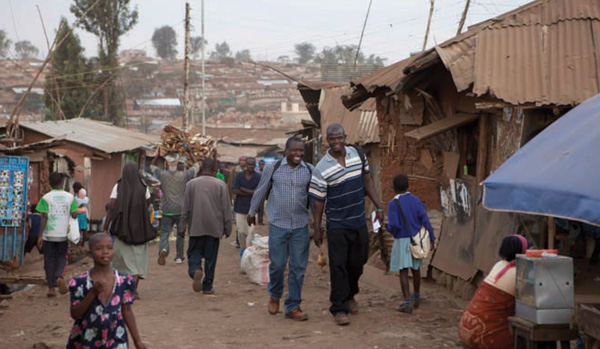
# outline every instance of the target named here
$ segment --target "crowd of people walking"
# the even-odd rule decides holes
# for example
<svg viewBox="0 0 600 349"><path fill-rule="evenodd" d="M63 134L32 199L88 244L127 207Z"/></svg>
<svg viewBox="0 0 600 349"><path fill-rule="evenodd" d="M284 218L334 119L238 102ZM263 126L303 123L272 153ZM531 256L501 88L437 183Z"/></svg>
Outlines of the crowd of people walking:
<svg viewBox="0 0 600 349"><path fill-rule="evenodd" d="M311 237L309 227L312 215L313 231L312 242L321 250L326 242L330 275L330 311L336 324L342 326L350 324L349 314L359 314L360 308L355 296L360 292L359 282L369 255L369 240L365 206L367 197L375 207L374 222L384 223L384 209L370 174L369 160L360 147L345 145L346 135L342 125L332 124L327 127L326 138L329 149L316 165L304 162L305 144L301 138L290 136L285 145L285 158L266 164L262 159L258 172L254 157L241 157L239 169L224 174L216 158L208 157L185 171L182 163L170 163L171 169L161 169L152 162L151 173L160 180L162 212L157 263L165 266L169 252L169 236L176 225L176 252L173 263L182 264L186 259L193 290L205 294L213 294L220 241L232 235L234 221L241 257L252 242L254 226L261 223L260 216L266 201L266 215L268 219L269 274L267 312L273 316L279 313L285 287L285 270L288 269L287 294L283 302L284 318L305 322L310 316L302 308L302 291L308 260ZM62 293L71 292L71 315L75 321L68 344L69 348L92 347L125 348L129 331L136 348L146 348L137 329L131 303L140 297L137 291L140 280L148 277L148 243L158 237L150 219L150 192L143 181L137 163L129 162L124 165L121 177L112 190L103 232L90 236L88 246L94 265L89 271L72 279L67 286L63 276L68 248L67 233L70 218L77 218L81 229L86 230L87 196L81 184L74 188L75 196L63 190L63 176L53 172L48 179L52 188L31 211L30 227L38 232L37 244L44 253L44 263L49 297L56 296L55 287ZM387 204L388 220L386 228L394 237L390 270L397 273L404 300L396 310L410 314L420 306L420 271L422 260L411 251L418 232L424 228L433 250L435 236L424 206L417 196L409 192L409 178L399 173L392 181L396 195ZM476 320L487 317L477 308L491 296L506 298L507 307L497 310L506 312L514 302L514 255L527 247L526 240L515 237L505 241L500 251L502 259L486 279L463 317L460 328L460 337L466 345L477 346L483 335L474 335ZM408 272L412 271L413 293L410 292ZM187 252L184 256L185 235L188 234Z"/></svg>

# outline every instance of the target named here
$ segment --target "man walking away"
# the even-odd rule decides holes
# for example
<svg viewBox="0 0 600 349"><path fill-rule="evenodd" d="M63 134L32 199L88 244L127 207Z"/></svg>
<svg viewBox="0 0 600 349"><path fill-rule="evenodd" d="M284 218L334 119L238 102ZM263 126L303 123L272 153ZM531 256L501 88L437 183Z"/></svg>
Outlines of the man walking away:
<svg viewBox="0 0 600 349"><path fill-rule="evenodd" d="M183 199L186 183L195 177L200 165L196 163L193 167L184 172L184 163L169 164L169 167L176 165L176 169L163 170L153 164L158 160L158 156L154 158L151 168L153 174L161 183L161 189L163 194L161 201L162 216L160 226L161 230L159 246L159 250L158 265L166 265L166 259L169 254L169 237L174 225L179 226ZM177 234L176 241L176 249L175 264L183 264L185 240Z"/></svg>
<svg viewBox="0 0 600 349"><path fill-rule="evenodd" d="M189 239L187 252L188 260L188 274L193 280L193 290L205 294L214 294L213 283L220 241L221 236L229 237L232 227L231 206L226 184L215 177L215 162L211 157L203 160L200 176L187 183L185 190L182 213L178 233L181 237L185 237L185 231L188 226ZM204 269L201 263L204 258Z"/></svg>
<svg viewBox="0 0 600 349"><path fill-rule="evenodd" d="M256 161L253 157L247 158L245 171L238 173L233 184L233 191L236 196L234 204L234 208L236 223L236 227L238 235L238 239L240 246L240 256L242 256L245 249L246 249L248 236L252 233L253 227L249 227L246 222L246 216L249 211L253 194L259 183L261 175L255 172Z"/></svg>
<svg viewBox="0 0 600 349"><path fill-rule="evenodd" d="M269 256L270 260L269 271L270 281L268 287L270 296L268 304L268 312L272 315L277 314L284 287L284 272L289 258L288 296L285 300L285 317L299 321L307 320L309 316L300 309L303 282L308 260L310 238L308 230L309 215L307 206L308 198L308 191L313 166L302 161L305 150L304 142L299 137L292 137L287 140L285 150L285 158L269 165L265 169L259 185L255 192L247 218L248 225L255 225L255 214L262 203L267 198L267 211L269 219Z"/></svg>
<svg viewBox="0 0 600 349"><path fill-rule="evenodd" d="M67 237L70 217L77 218L77 204L73 195L63 190L63 178L61 174L57 172L52 172L49 177L49 183L52 190L41 198L36 208L42 215L41 229L42 233L38 241L38 248L43 249L44 259L44 266L48 288L47 297L56 297L55 287L58 286L60 294L66 294L68 289L63 277L64 272L67 260L68 244Z"/></svg>
<svg viewBox="0 0 600 349"><path fill-rule="evenodd" d="M361 148L345 146L346 134L341 124L331 124L327 129L327 140L330 149L316 166L313 173L309 192L314 201L314 224L315 232L314 241L317 246L321 245L323 238L321 230L321 220L324 208L327 220L326 224L331 286L330 298L331 304L330 311L338 325L346 325L350 323L347 313L358 314L358 305L354 298L359 291L358 282L368 258L368 234L365 215L365 191L377 209L377 219L383 223L383 210L370 175L368 162Z"/></svg>

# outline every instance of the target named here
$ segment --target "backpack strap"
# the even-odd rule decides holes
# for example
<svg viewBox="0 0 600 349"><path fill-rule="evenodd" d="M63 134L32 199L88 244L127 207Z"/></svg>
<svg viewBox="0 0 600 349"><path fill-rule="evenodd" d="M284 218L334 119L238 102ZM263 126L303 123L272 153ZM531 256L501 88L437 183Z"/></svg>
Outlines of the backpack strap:
<svg viewBox="0 0 600 349"><path fill-rule="evenodd" d="M274 165L273 172L272 170L271 176L269 180L269 185L266 196L264 197L268 200L272 187L273 183L273 178L274 174L281 165L282 161L280 158Z"/></svg>
<svg viewBox="0 0 600 349"><path fill-rule="evenodd" d="M405 215L401 206L398 198L395 198L394 201L401 214L404 226L406 231L409 233L410 237L411 245L416 245L416 243L413 238Z"/></svg>
<svg viewBox="0 0 600 349"><path fill-rule="evenodd" d="M352 147L356 150L358 154L362 164L362 175L365 175L366 169L366 158L363 149L359 146L353 145L349 145Z"/></svg>

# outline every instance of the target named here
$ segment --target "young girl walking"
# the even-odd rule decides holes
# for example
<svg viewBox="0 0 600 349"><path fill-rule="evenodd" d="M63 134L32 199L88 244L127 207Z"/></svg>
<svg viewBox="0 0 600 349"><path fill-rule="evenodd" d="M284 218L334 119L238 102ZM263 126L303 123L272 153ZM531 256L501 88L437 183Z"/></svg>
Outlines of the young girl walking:
<svg viewBox="0 0 600 349"><path fill-rule="evenodd" d="M96 233L89 239L89 252L94 262L94 266L88 271L70 280L69 287L71 298L71 316L75 321L68 341L67 348L128 348L128 341L127 328L131 334L136 349L147 348L140 339L131 305L134 299L135 282L132 277L121 273L111 268L111 263L114 253L112 240L109 235L102 233Z"/></svg>
<svg viewBox="0 0 600 349"><path fill-rule="evenodd" d="M411 314L415 308L418 308L420 301L420 283L421 279L420 270L422 263L422 259L417 259L413 257L410 249L411 240L420 230L422 226L428 231L432 250L434 245L435 239L434 232L426 212L425 207L418 197L407 191L409 186L408 176L401 174L397 174L393 180L393 185L396 196L388 203L388 222L387 229L394 237L394 243L392 249L390 268L392 272L398 271L401 288L403 293L404 301L397 309L398 311ZM410 294L408 275L409 268L412 272L414 292L412 298Z"/></svg>

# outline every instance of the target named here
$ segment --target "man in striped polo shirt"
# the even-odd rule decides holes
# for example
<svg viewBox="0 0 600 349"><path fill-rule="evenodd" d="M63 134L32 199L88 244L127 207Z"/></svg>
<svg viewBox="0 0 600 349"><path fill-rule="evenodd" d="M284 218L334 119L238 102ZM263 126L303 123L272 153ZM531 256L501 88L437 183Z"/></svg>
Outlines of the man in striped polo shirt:
<svg viewBox="0 0 600 349"><path fill-rule="evenodd" d="M356 314L359 306L353 297L359 292L358 282L368 258L368 233L365 214L365 193L377 208L377 219L383 223L383 210L372 180L367 159L359 148L345 146L346 134L341 124L330 124L327 129L327 140L330 149L315 167L312 176L309 193L314 200L314 212L315 244L320 247L323 239L321 228L321 220L324 209L327 219L326 223L331 285L330 299L331 303L330 311L338 325L346 325L350 323L347 313Z"/></svg>

